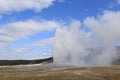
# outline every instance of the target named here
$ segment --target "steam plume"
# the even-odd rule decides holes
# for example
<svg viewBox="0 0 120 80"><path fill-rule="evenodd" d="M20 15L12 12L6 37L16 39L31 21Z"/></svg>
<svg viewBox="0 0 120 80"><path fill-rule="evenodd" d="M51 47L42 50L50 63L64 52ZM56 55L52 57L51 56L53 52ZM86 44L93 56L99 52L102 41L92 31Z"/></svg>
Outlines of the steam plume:
<svg viewBox="0 0 120 80"><path fill-rule="evenodd" d="M81 24L80 21L72 21L70 25L62 27L58 29L57 29L55 38L55 42L53 50L54 56L54 62L57 63L65 64L82 65L110 65L114 60L119 58L118 56L120 53L119 54L116 50L116 45L120 40L120 12L115 12L105 11L104 14L96 18L92 17L89 17L84 20L84 26L85 26L91 30L90 32L86 32L82 29L80 29Z"/></svg>

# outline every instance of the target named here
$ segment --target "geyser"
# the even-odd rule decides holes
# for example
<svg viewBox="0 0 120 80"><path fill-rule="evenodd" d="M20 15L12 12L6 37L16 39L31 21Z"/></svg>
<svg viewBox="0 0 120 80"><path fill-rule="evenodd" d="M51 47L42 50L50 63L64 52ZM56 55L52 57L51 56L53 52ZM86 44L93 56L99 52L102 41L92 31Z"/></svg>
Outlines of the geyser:
<svg viewBox="0 0 120 80"><path fill-rule="evenodd" d="M58 29L57 29L55 37L55 41L53 50L54 56L54 61L55 63L64 64L68 64L85 66L96 65L111 65L111 63L115 60L119 58L119 56L118 56L120 53L116 50L116 46L117 44L120 40L120 12L113 12L106 11L103 15L98 17L99 18L90 17L86 18L83 23L83 25L90 29L89 33L88 31L87 33L84 29L80 29L81 25L80 21L75 21L77 20L72 21L71 24L66 26L66 25Z"/></svg>

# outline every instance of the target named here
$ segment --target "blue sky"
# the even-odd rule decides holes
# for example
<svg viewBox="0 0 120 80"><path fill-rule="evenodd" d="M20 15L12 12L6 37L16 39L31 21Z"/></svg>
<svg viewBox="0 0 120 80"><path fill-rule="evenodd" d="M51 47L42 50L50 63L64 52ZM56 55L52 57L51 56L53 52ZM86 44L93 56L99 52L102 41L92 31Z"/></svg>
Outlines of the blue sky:
<svg viewBox="0 0 120 80"><path fill-rule="evenodd" d="M19 0L21 1L15 0L0 0L0 46L0 59L37 59L42 58L49 57L53 55L52 52L54 41L55 33L58 27L60 27L64 25L68 25L70 24L72 20L77 20L81 22L81 23L88 17L92 17L90 16L96 17L99 15L104 15L102 14L106 11L119 12L120 10L120 0ZM84 25L82 23L82 30L84 27ZM85 29L85 31L87 31L88 32L90 30Z"/></svg>

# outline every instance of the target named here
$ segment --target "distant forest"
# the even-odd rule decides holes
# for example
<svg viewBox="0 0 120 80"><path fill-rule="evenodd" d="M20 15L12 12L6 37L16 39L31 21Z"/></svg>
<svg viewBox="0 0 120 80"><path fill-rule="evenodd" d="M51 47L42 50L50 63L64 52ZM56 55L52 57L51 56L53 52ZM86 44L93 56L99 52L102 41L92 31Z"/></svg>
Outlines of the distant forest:
<svg viewBox="0 0 120 80"><path fill-rule="evenodd" d="M32 64L36 64L46 62L46 63L53 62L53 57L49 57L51 58L42 59L32 60L0 60L0 66L11 65L21 65Z"/></svg>

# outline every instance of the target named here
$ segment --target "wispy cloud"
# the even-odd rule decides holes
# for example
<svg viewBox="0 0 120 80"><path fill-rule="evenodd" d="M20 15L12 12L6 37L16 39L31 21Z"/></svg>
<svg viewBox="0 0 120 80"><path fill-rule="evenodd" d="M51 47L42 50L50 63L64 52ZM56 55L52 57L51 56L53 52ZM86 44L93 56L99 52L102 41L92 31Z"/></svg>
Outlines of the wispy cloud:
<svg viewBox="0 0 120 80"><path fill-rule="evenodd" d="M44 46L49 45L53 45L54 41L54 37L52 37L47 39L46 39L35 42L31 44L25 45L28 46Z"/></svg>
<svg viewBox="0 0 120 80"><path fill-rule="evenodd" d="M2 47L2 49L0 51L0 56L1 54L0 59L13 59L11 60L16 59L37 59L51 57L52 56L51 52L52 44L51 46L47 46L50 44L47 44L47 42L45 42L46 41L48 40L45 40L44 43L41 44L43 45L39 44L37 46L36 42L35 42L30 45L15 46L8 46ZM42 41L38 41L41 42L42 42Z"/></svg>
<svg viewBox="0 0 120 80"><path fill-rule="evenodd" d="M118 7L119 3L120 5L120 0L114 0L110 2L109 1L108 8L111 9L115 7Z"/></svg>
<svg viewBox="0 0 120 80"><path fill-rule="evenodd" d="M120 4L120 0L118 0L118 4Z"/></svg>
<svg viewBox="0 0 120 80"><path fill-rule="evenodd" d="M0 15L0 21L2 19L2 15Z"/></svg>
<svg viewBox="0 0 120 80"><path fill-rule="evenodd" d="M61 3L64 3L66 1L64 0L57 0Z"/></svg>
<svg viewBox="0 0 120 80"><path fill-rule="evenodd" d="M28 20L26 21L22 21L9 23L5 25L1 26L0 31L0 36L1 40L0 38L0 44L4 44L2 46L5 44L7 44L15 41L21 39L23 39L36 33L38 33L48 31L52 31L56 29L56 28L60 26L59 22L55 21L48 21L44 20L39 22L40 21Z"/></svg>

